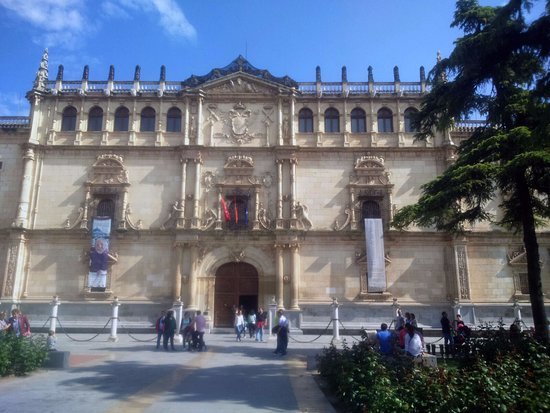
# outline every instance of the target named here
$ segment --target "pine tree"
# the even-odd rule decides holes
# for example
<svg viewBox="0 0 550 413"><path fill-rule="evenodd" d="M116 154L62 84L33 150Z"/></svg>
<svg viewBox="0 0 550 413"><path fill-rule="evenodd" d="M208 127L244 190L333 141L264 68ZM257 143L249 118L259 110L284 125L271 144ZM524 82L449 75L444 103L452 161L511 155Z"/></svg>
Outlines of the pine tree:
<svg viewBox="0 0 550 413"><path fill-rule="evenodd" d="M453 127L455 119L465 119L477 112L487 119L485 125L478 128L458 149L458 159L441 176L422 186L422 194L417 203L403 208L394 217L393 226L402 229L414 223L421 226L433 226L437 229L456 233L464 230L464 224L487 220L522 234L528 265L529 291L536 337L548 343L548 321L545 311L542 289L539 250L536 227L547 224L550 217L550 77L549 72L550 40L550 1L546 1L544 13L530 23L526 23L526 14L531 10L532 1L512 0L502 7L481 7L477 0L457 0L452 27L460 27L465 35L456 40L454 49L448 58L440 60L430 73L432 88L425 98L416 121L419 131L415 138L422 140L432 137L435 131L445 133ZM503 217L497 221L486 209L488 202L500 197Z"/></svg>

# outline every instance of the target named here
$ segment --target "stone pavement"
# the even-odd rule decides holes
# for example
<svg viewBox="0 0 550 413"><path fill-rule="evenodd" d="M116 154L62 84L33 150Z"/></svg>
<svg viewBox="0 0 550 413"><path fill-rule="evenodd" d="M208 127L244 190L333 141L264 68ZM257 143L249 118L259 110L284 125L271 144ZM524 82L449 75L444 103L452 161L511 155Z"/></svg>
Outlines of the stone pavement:
<svg viewBox="0 0 550 413"><path fill-rule="evenodd" d="M74 341L59 332L57 342L57 349L71 351L70 368L62 370L41 370L26 377L12 377L0 379L0 412L39 413L156 412L224 413L237 412L334 412L333 408L319 389L312 376L315 371L314 356L330 343L332 336L323 336L311 343L317 336L297 335L290 340L288 354L282 357L272 353L276 345L274 336L266 343L247 338L237 343L233 334L205 334L207 352L184 352L181 345L176 346L177 351L156 350L153 334L128 335L120 333L118 343L108 342L108 334L98 336L91 341ZM76 334L70 336L79 340L91 339L92 334Z"/></svg>

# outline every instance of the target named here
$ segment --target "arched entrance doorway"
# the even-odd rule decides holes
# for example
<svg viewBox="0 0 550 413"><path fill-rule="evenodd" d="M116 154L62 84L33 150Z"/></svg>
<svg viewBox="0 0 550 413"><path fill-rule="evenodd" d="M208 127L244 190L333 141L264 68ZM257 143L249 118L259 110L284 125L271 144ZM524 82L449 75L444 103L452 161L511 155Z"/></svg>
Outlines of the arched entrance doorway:
<svg viewBox="0 0 550 413"><path fill-rule="evenodd" d="M232 327L234 320L234 310L235 306L243 306L246 311L253 309L257 309L258 303L258 273L254 266L246 263L238 263L235 262L222 265L216 272L215 293L214 318L214 327Z"/></svg>

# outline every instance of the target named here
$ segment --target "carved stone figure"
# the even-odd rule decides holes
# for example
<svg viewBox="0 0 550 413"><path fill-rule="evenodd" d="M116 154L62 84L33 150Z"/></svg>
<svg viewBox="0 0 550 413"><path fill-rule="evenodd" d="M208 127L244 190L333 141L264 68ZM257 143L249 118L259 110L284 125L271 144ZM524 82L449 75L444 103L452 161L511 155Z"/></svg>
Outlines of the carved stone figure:
<svg viewBox="0 0 550 413"><path fill-rule="evenodd" d="M298 222L300 222L303 228L303 229L308 230L312 228L312 223L308 216L308 209L307 205L297 202L295 208L297 218Z"/></svg>

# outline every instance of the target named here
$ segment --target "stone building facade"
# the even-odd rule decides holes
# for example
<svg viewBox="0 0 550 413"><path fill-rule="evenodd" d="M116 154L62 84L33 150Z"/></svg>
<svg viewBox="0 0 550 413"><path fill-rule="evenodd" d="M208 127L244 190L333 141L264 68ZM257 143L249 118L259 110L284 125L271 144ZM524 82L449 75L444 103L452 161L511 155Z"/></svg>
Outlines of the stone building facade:
<svg viewBox="0 0 550 413"><path fill-rule="evenodd" d="M0 118L0 291L2 304L19 305L37 318L47 318L48 304L55 295L64 303L62 314L84 323L98 318L116 295L123 305L121 318L138 322L155 315L158 309L181 300L187 310L206 310L214 327L230 326L234 305L252 308L274 306L287 309L296 328L323 327L329 319L331 298L338 297L343 324L358 326L390 321L397 306L416 313L421 325L437 326L441 310L460 310L469 322L513 319L520 307L530 323L525 264L521 238L490 224L477 225L459 237L420 227L402 233L389 227L394 211L417 200L421 185L437 176L455 160L457 147L477 124L465 122L427 142L415 142L411 119L428 87L421 67L419 82L401 82L397 67L392 82L375 82L370 67L367 82L348 82L344 66L340 82L323 82L318 67L315 82L297 83L289 77L276 77L239 57L227 66L183 81L167 81L163 66L158 81L141 81L139 66L132 81L117 81L112 66L107 81L91 81L86 66L81 80L65 81L61 65L56 80L49 80L46 51L28 98L32 107L28 118ZM90 288L89 272L91 224L97 215L111 218L107 279L103 288ZM372 289L368 279L364 217L383 220L385 277L382 288ZM539 235L544 292L550 291L550 234L547 227ZM491 206L498 215L497 200Z"/></svg>

